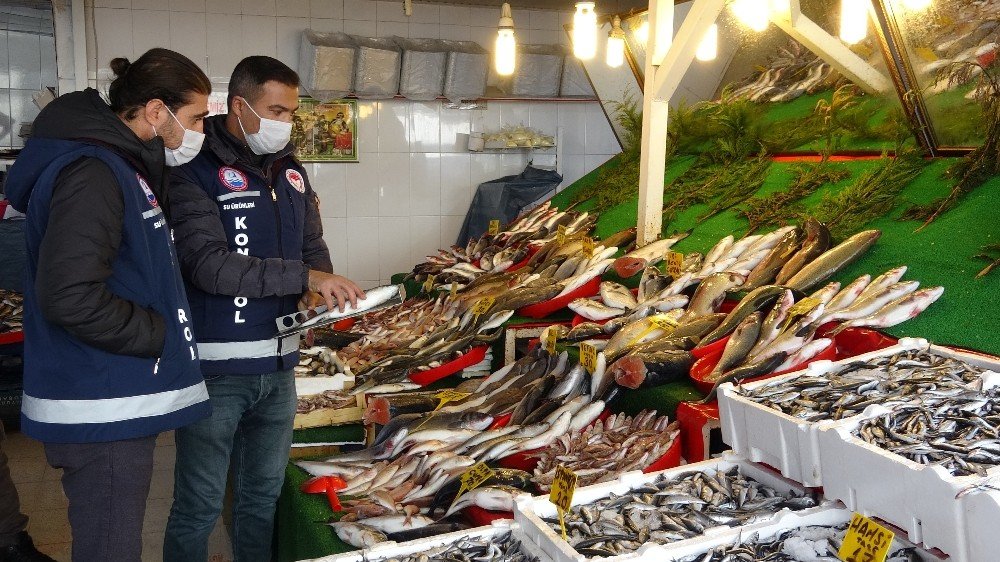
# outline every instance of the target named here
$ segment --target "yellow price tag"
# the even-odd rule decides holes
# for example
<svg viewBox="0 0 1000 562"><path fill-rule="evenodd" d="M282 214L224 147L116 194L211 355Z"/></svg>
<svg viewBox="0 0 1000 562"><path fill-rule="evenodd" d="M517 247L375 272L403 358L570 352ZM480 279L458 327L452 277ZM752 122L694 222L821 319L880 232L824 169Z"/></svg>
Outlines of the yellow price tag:
<svg viewBox="0 0 1000 562"><path fill-rule="evenodd" d="M592 258L594 253L595 247L595 243L593 239L589 237L583 237L583 249L584 253L587 258Z"/></svg>
<svg viewBox="0 0 1000 562"><path fill-rule="evenodd" d="M684 255L679 252L669 252L666 257L667 267L667 274L674 278L679 278L683 270Z"/></svg>
<svg viewBox="0 0 1000 562"><path fill-rule="evenodd" d="M453 298L457 297L458 287L457 283L453 281L451 284L450 289L450 296Z"/></svg>
<svg viewBox="0 0 1000 562"><path fill-rule="evenodd" d="M838 557L845 562L884 562L886 558L894 538L894 533L872 520L854 512L842 545L838 552Z"/></svg>
<svg viewBox="0 0 1000 562"><path fill-rule="evenodd" d="M802 316L807 314L813 310L823 302L819 299L814 297L807 297L795 303L789 310L788 315L789 318Z"/></svg>
<svg viewBox="0 0 1000 562"><path fill-rule="evenodd" d="M433 290L434 284L436 277L435 275L428 275L428 276L423 285L422 289L424 293L429 293Z"/></svg>
<svg viewBox="0 0 1000 562"><path fill-rule="evenodd" d="M545 329L542 335L542 343L544 348L550 355L555 353L557 338L557 332L555 328L550 326L551 327Z"/></svg>
<svg viewBox="0 0 1000 562"><path fill-rule="evenodd" d="M500 221L496 219L489 221L488 233L494 237L499 233L500 229Z"/></svg>
<svg viewBox="0 0 1000 562"><path fill-rule="evenodd" d="M664 315L656 315L648 318L650 324L658 328L671 331L676 328L679 324L677 320L670 316Z"/></svg>
<svg viewBox="0 0 1000 562"><path fill-rule="evenodd" d="M572 471L566 468L562 465L557 465L556 472L550 494L550 501L557 506L561 528L564 540L568 540L564 520L564 513L570 509L577 482L577 475Z"/></svg>
<svg viewBox="0 0 1000 562"><path fill-rule="evenodd" d="M557 240L560 245L566 242L567 233L567 229L565 225L559 225L557 228Z"/></svg>
<svg viewBox="0 0 1000 562"><path fill-rule="evenodd" d="M480 299L475 306L472 311L474 316L480 316L489 310L493 305L495 301L494 297L487 296Z"/></svg>
<svg viewBox="0 0 1000 562"><path fill-rule="evenodd" d="M453 504L466 492L474 489L480 486L495 475L494 471L483 462L479 462L472 466L460 476L461 487L455 497Z"/></svg>
<svg viewBox="0 0 1000 562"><path fill-rule="evenodd" d="M582 365L586 368L588 372L592 373L596 372L598 360L597 359L597 349L592 345L584 343L581 343L579 347L580 351L580 360Z"/></svg>
<svg viewBox="0 0 1000 562"><path fill-rule="evenodd" d="M449 402L462 400L468 397L471 393L458 392L454 390L445 390L438 392L435 396L440 402L435 410L439 409Z"/></svg>

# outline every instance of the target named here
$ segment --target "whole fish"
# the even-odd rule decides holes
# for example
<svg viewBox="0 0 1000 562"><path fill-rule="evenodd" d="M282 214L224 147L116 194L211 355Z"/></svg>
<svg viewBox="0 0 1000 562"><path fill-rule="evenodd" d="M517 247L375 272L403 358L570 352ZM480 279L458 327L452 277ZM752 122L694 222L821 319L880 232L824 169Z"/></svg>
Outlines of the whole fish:
<svg viewBox="0 0 1000 562"><path fill-rule="evenodd" d="M738 259L746 253L747 249L753 245L762 238L762 235L749 235L751 236L746 236L734 242L727 253L725 255L726 258L730 258L734 257Z"/></svg>
<svg viewBox="0 0 1000 562"><path fill-rule="evenodd" d="M687 233L681 233L667 238L658 240L644 246L640 247L625 255L624 257L631 258L641 258L646 260L647 265L652 265L657 263L663 259L665 254L674 244L687 237Z"/></svg>
<svg viewBox="0 0 1000 562"><path fill-rule="evenodd" d="M828 338L820 338L812 341L805 345L798 351L788 357L785 362L778 366L775 371L784 371L804 364L821 352L829 347L834 342Z"/></svg>
<svg viewBox="0 0 1000 562"><path fill-rule="evenodd" d="M600 284L600 297L608 307L630 310L637 307L638 303L629 289L618 283L609 281L605 281Z"/></svg>
<svg viewBox="0 0 1000 562"><path fill-rule="evenodd" d="M631 227L620 231L602 240L601 245L608 247L613 247L624 248L635 241L637 232L636 227Z"/></svg>
<svg viewBox="0 0 1000 562"><path fill-rule="evenodd" d="M646 267L643 271L639 284L638 291L638 302L644 302L659 294L668 287L671 281L669 277L664 276L656 267Z"/></svg>
<svg viewBox="0 0 1000 562"><path fill-rule="evenodd" d="M715 383L707 395L703 402L708 402L714 399L719 387L723 384L731 382L738 383L743 380L765 375L776 371L779 366L786 360L789 355L787 351L780 351L771 355L761 358L752 359L752 362L732 369L714 378L705 379Z"/></svg>
<svg viewBox="0 0 1000 562"><path fill-rule="evenodd" d="M587 319L593 321L605 320L620 316L627 311L623 308L616 308L588 298L578 298L569 303L568 308L574 312Z"/></svg>
<svg viewBox="0 0 1000 562"><path fill-rule="evenodd" d="M899 298L887 304L876 312L869 316L845 322L836 328L831 334L834 335L849 327L858 326L877 328L888 328L899 324L907 320L914 318L937 300L944 292L944 287L934 287L919 290Z"/></svg>
<svg viewBox="0 0 1000 562"><path fill-rule="evenodd" d="M806 265L788 280L786 286L803 291L807 291L822 283L838 271L865 253L880 237L881 232L877 230L869 230L855 234L840 244L828 250Z"/></svg>
<svg viewBox="0 0 1000 562"><path fill-rule="evenodd" d="M840 290L841 286L840 282L835 281L828 284L822 288L814 292L810 297L816 299L825 305L830 302L833 297L837 295Z"/></svg>
<svg viewBox="0 0 1000 562"><path fill-rule="evenodd" d="M806 240L801 244L801 249L797 252L782 266L775 279L775 284L784 285L790 278L807 264L822 254L830 248L831 237L828 227L811 217L802 225L806 235Z"/></svg>
<svg viewBox="0 0 1000 562"><path fill-rule="evenodd" d="M890 302L916 291L919 286L919 281L911 281L907 282L898 282L891 285L878 292L864 293L850 306L836 312L825 315L822 321L827 322L858 319L873 314Z"/></svg>
<svg viewBox="0 0 1000 562"><path fill-rule="evenodd" d="M689 337L699 339L719 326L724 319L728 316L723 313L715 313L706 315L699 317L681 321L671 334L671 338L682 338Z"/></svg>
<svg viewBox="0 0 1000 562"><path fill-rule="evenodd" d="M763 260L751 271L742 287L747 290L751 290L766 284L774 280L779 271L797 251L801 244L801 234L796 228L785 233Z"/></svg>
<svg viewBox="0 0 1000 562"><path fill-rule="evenodd" d="M640 319L630 323L621 328L613 335L604 351L605 355L612 361L624 354L631 347L669 335L673 329L665 327L658 321L662 318L677 321L677 315L666 314ZM673 313L683 313L679 309Z"/></svg>
<svg viewBox="0 0 1000 562"><path fill-rule="evenodd" d="M756 343L760 334L763 317L761 312L757 312L750 315L739 324L730 337L718 362L712 371L710 377L715 378L732 368L742 363Z"/></svg>
<svg viewBox="0 0 1000 562"><path fill-rule="evenodd" d="M685 318L691 318L717 312L728 292L746 283L746 278L738 273L728 272L722 272L710 275L700 283L690 301Z"/></svg>
<svg viewBox="0 0 1000 562"><path fill-rule="evenodd" d="M350 522L342 523L339 522L330 524L338 537L344 542L357 548L369 548L379 543L387 540L386 535L378 530L363 524Z"/></svg>
<svg viewBox="0 0 1000 562"><path fill-rule="evenodd" d="M585 340L604 333L602 326L593 322L583 322L573 327L562 339L569 342L577 342Z"/></svg>
<svg viewBox="0 0 1000 562"><path fill-rule="evenodd" d="M866 287L858 297L858 299L869 296L874 293L878 293L900 281L907 271L907 266L900 266L887 271L872 281Z"/></svg>
<svg viewBox="0 0 1000 562"><path fill-rule="evenodd" d="M845 287L827 303L826 310L829 312L835 312L847 307L854 303L858 297L870 283L871 279L870 275L864 274Z"/></svg>
<svg viewBox="0 0 1000 562"><path fill-rule="evenodd" d="M685 379L694 361L693 355L686 351L679 351L667 350L652 353L630 354L623 357L614 362L610 367L611 374L619 385L631 389L645 388L657 386Z"/></svg>
<svg viewBox="0 0 1000 562"><path fill-rule="evenodd" d="M735 241L734 237L732 235L728 235L717 242L705 256L704 262L707 264L713 264L723 259L732 247Z"/></svg>
<svg viewBox="0 0 1000 562"><path fill-rule="evenodd" d="M471 506L475 506L490 511L502 511L509 512L513 511L513 493L517 491L509 488L494 486L483 486L464 493L445 513L446 518L457 511Z"/></svg>
<svg viewBox="0 0 1000 562"><path fill-rule="evenodd" d="M780 333L789 312L795 301L792 290L785 290L781 295L765 318L762 324L759 337L757 342L751 350L749 354L754 354L762 349L772 342Z"/></svg>
<svg viewBox="0 0 1000 562"><path fill-rule="evenodd" d="M738 324L751 314L768 308L788 290L784 287L772 285L766 285L750 291L727 316L725 320L715 329L706 335L698 346L705 346L722 338L734 330Z"/></svg>

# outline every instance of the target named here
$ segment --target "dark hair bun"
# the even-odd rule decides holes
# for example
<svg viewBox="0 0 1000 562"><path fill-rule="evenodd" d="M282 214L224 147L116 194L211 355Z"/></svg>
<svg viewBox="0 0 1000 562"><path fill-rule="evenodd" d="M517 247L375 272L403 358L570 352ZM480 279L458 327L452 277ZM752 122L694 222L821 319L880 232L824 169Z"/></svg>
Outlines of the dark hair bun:
<svg viewBox="0 0 1000 562"><path fill-rule="evenodd" d="M113 71L116 77L120 77L124 75L127 71L131 65L130 61L126 58L122 57L118 57L111 60L109 65L111 70Z"/></svg>

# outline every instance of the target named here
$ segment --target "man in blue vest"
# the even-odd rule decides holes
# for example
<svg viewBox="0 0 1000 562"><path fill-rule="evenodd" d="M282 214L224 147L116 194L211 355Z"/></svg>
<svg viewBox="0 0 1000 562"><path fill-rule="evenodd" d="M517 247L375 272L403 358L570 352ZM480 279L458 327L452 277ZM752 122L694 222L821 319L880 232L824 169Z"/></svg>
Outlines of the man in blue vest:
<svg viewBox="0 0 1000 562"><path fill-rule="evenodd" d="M236 561L270 561L275 505L284 478L297 402L292 369L298 362L299 337L277 338L276 318L322 302L331 308L365 297L353 282L333 273L329 252L323 238L317 198L289 143L293 113L298 107L298 75L291 69L272 57L252 56L238 63L229 82L228 114L206 119L204 148L194 160L174 171L168 212L198 336L198 349L214 415L176 432L175 493L164 542L164 561L205 561L208 538L220 514L228 474L232 468L233 502L232 541Z"/></svg>

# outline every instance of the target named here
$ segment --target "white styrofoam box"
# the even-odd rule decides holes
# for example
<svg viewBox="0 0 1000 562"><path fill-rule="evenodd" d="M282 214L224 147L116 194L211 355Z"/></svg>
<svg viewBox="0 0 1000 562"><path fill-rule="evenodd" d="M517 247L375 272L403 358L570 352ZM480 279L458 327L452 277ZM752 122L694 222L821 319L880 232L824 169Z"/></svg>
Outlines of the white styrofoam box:
<svg viewBox="0 0 1000 562"><path fill-rule="evenodd" d="M526 553L537 557L542 562L549 562L549 558L545 556L537 544L533 543L522 531L519 525L510 520L498 520L487 526L471 529L400 543L390 541L378 544L372 547L347 553L300 561L301 562L374 562L421 553L430 549L450 544L465 539L477 539L497 537L507 532L513 532L515 537L521 540L522 548Z"/></svg>
<svg viewBox="0 0 1000 562"><path fill-rule="evenodd" d="M967 537L966 541L968 560L977 561L988 561L996 559L998 551L996 524L1000 519L1000 482L992 482L992 489L983 489L965 495L960 499L966 519L966 525L964 531Z"/></svg>
<svg viewBox="0 0 1000 562"><path fill-rule="evenodd" d="M756 526L753 531L759 539L767 540L786 530L812 526L838 526L850 522L853 512L842 508L842 506L829 506L806 512L792 512L784 513L764 525ZM659 562L676 561L706 553L717 547L748 539L747 528L735 528L711 537L706 536L690 540L670 551L667 558L661 558ZM943 559L933 554L919 549L915 551L919 562L929 562ZM897 535L894 542L895 548L891 547L890 554L904 548L910 548L915 546Z"/></svg>
<svg viewBox="0 0 1000 562"><path fill-rule="evenodd" d="M672 480L694 472L711 472L726 471L738 466L742 474L782 493L794 491L804 495L808 492L796 483L783 478L766 468L752 463L737 455L727 453L720 458L648 474L636 471L623 474L617 480L579 488L574 492L572 506L587 505L614 494L621 495L664 476ZM557 507L549 501L548 495L532 497L524 496L516 498L514 514L515 521L522 525L522 530L555 562L583 562L589 559L579 553L542 519L557 517ZM650 560L663 561L665 554L677 547L699 538L694 538L663 545L649 542L633 553L599 559L603 562L617 562ZM728 533L731 528L725 525L705 530L705 536L716 536ZM755 523L741 528L746 529L755 528L765 523ZM823 508L817 506L803 511L810 512Z"/></svg>
<svg viewBox="0 0 1000 562"><path fill-rule="evenodd" d="M852 418L819 422L809 422L761 405L742 396L733 384L726 384L719 389L719 403L723 440L737 453L757 462L763 462L780 470L783 475L808 487L824 485L817 434L821 429L837 427L851 422ZM895 346L835 362L819 361L811 364L804 370L745 385L749 390L797 378L804 375L820 375L834 370L841 365L878 358L909 350L925 349L935 354L957 358L979 367L1000 372L1000 362L979 355L961 352L929 344L926 340L917 338L902 338ZM867 411L858 416L867 417Z"/></svg>

